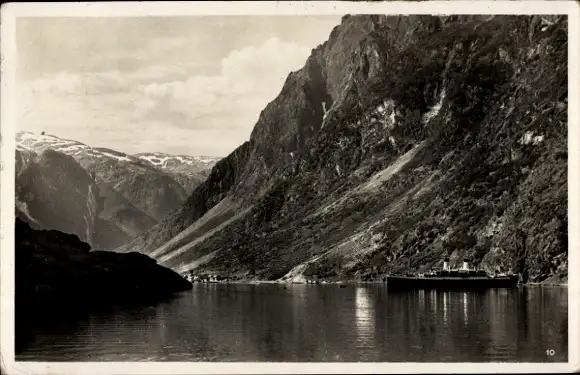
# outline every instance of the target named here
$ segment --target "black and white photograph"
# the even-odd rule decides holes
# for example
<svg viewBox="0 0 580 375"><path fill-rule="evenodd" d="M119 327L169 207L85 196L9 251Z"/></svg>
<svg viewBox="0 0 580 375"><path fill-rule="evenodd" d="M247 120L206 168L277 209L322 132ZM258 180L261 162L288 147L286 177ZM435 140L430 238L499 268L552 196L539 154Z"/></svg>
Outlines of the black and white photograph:
<svg viewBox="0 0 580 375"><path fill-rule="evenodd" d="M163 2L7 4L2 5L2 171L1 182L2 372L8 374L195 373L458 372L509 372L527 363L527 372L579 372L578 290L578 248L579 171L573 170L579 151L578 31L580 6L573 1L370 2L210 2Z"/></svg>

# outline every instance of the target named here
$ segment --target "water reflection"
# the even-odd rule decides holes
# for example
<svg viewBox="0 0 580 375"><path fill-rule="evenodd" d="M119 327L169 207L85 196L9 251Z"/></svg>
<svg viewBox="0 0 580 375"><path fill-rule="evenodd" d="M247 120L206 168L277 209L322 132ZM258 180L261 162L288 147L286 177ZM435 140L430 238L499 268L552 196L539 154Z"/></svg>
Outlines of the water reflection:
<svg viewBox="0 0 580 375"><path fill-rule="evenodd" d="M370 288L360 287L355 288L355 320L357 328L359 340L362 343L369 345L374 340L375 322L374 307L372 301L371 292Z"/></svg>
<svg viewBox="0 0 580 375"><path fill-rule="evenodd" d="M203 361L387 361L391 362L504 361L536 362L541 361L567 361L567 288L523 288L512 290L491 290L479 293L422 291L390 293L381 285L365 285L339 288L334 285L209 285L205 284L157 306L119 310L91 315L78 320L32 328L30 332L16 332L26 342L18 349L17 360L64 361L112 360ZM556 356L546 357L545 348L553 349Z"/></svg>
<svg viewBox="0 0 580 375"><path fill-rule="evenodd" d="M448 324L448 319L449 317L447 309L448 307L448 292L443 292L443 313L444 323L446 327Z"/></svg>
<svg viewBox="0 0 580 375"><path fill-rule="evenodd" d="M425 304L425 290L419 290L419 300L420 308L424 308Z"/></svg>
<svg viewBox="0 0 580 375"><path fill-rule="evenodd" d="M370 294L370 289L362 287L355 288L355 314L357 326L359 332L368 332L373 328L374 324L374 310L371 299Z"/></svg>
<svg viewBox="0 0 580 375"><path fill-rule="evenodd" d="M468 316L467 309L468 305L467 298L467 292L464 292L463 295L463 315L464 325L468 325Z"/></svg>

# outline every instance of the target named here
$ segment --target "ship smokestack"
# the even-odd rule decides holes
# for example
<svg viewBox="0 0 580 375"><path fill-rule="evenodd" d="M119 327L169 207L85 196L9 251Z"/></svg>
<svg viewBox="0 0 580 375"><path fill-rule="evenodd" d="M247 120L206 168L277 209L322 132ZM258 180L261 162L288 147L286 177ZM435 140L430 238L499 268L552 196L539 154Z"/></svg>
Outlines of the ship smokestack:
<svg viewBox="0 0 580 375"><path fill-rule="evenodd" d="M449 263L450 259L449 258L445 258L444 261L443 265L443 269L444 271L448 271L450 270Z"/></svg>

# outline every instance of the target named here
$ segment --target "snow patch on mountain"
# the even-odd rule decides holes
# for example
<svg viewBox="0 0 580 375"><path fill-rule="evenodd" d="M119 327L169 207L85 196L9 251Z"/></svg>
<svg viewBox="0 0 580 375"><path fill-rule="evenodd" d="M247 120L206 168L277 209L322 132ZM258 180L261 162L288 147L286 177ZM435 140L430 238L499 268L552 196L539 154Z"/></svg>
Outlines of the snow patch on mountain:
<svg viewBox="0 0 580 375"><path fill-rule="evenodd" d="M204 165L208 166L212 166L220 159L219 157L205 156L197 156L175 155L171 155L163 153L141 153L134 155L140 159L146 161L156 166L163 167L167 167L171 165L181 164L197 166Z"/></svg>
<svg viewBox="0 0 580 375"><path fill-rule="evenodd" d="M120 152L99 148L95 148L80 142L61 138L53 135L43 134L38 134L27 131L21 131L16 133L16 147L20 150L27 150L42 151L46 149L51 149L58 152L75 157L106 158L128 163L139 163L144 161L161 169L182 166L191 166L201 169L210 169L221 157L203 156L171 155L164 153L142 153L134 155L130 155Z"/></svg>
<svg viewBox="0 0 580 375"><path fill-rule="evenodd" d="M101 152L102 155L119 160L120 161L125 161L129 162L133 161L128 157L124 156L119 156L115 155L105 152Z"/></svg>
<svg viewBox="0 0 580 375"><path fill-rule="evenodd" d="M133 160L127 156L121 156L125 154L115 155L92 147L83 143L77 141L60 138L53 135L41 134L37 134L27 131L22 131L16 133L16 139L17 149L23 150L34 150L40 152L44 150L49 149L77 158L78 157L88 156L98 158L113 158L122 161L132 162Z"/></svg>

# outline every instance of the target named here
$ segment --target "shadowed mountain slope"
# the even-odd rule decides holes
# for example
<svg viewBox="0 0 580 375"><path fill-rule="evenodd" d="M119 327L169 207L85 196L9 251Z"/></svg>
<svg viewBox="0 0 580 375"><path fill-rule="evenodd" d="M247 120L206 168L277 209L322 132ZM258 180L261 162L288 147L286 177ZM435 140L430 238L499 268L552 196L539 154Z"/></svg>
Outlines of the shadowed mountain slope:
<svg viewBox="0 0 580 375"><path fill-rule="evenodd" d="M44 134L38 135L28 132L18 132L17 136L16 169L17 215L38 229L56 229L75 234L92 245L102 249L112 249L149 229L181 206L190 192L205 179L216 158L204 158L164 155L163 160L154 159L148 154L133 156L103 148L93 148L82 143Z"/></svg>
<svg viewBox="0 0 580 375"><path fill-rule="evenodd" d="M217 163L206 181L197 188L178 211L117 251L142 251L175 270L220 273L251 279L302 280L306 278L376 280L387 274L438 267L447 253L454 265L466 258L491 271L513 271L521 273L524 281L567 281L567 18L558 16L364 16L345 16L324 44L314 49L302 70L290 73L278 97L264 108L248 142Z"/></svg>

